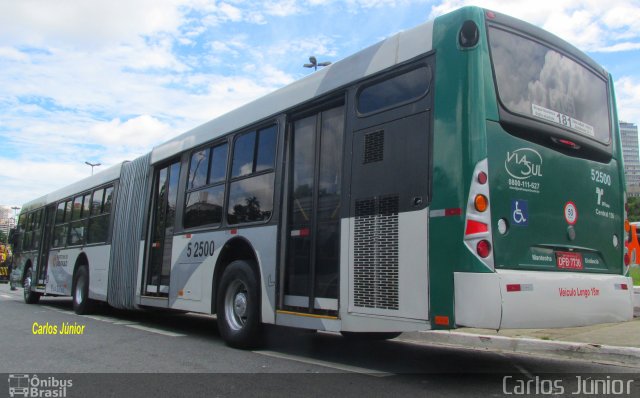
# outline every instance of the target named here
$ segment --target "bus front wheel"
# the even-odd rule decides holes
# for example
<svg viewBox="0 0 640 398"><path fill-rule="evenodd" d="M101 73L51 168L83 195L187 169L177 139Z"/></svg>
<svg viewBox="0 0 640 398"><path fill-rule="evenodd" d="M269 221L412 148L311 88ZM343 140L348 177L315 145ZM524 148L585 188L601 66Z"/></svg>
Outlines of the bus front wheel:
<svg viewBox="0 0 640 398"><path fill-rule="evenodd" d="M89 289L89 274L86 266L81 266L77 271L74 279L73 288L73 308L75 313L81 315L87 314L91 312L93 301L88 297Z"/></svg>
<svg viewBox="0 0 640 398"><path fill-rule="evenodd" d="M252 267L247 261L238 260L231 263L224 271L218 290L216 303L218 328L221 336L228 345L238 348L251 348L260 344L262 325L260 319L260 292L258 280Z"/></svg>
<svg viewBox="0 0 640 398"><path fill-rule="evenodd" d="M33 276L32 268L28 267L25 272L25 275L23 281L24 293L23 291L24 299L25 303L30 304L36 304L40 301L41 294L33 291L32 292Z"/></svg>

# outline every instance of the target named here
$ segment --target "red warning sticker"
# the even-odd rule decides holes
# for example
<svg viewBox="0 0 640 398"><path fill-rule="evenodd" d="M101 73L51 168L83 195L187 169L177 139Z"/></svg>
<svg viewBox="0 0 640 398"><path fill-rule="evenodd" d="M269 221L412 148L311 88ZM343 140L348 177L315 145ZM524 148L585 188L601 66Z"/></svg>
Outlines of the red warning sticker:
<svg viewBox="0 0 640 398"><path fill-rule="evenodd" d="M569 225L573 225L577 222L578 216L578 212L575 204L571 201L570 201L565 204L564 209L564 216L566 221Z"/></svg>

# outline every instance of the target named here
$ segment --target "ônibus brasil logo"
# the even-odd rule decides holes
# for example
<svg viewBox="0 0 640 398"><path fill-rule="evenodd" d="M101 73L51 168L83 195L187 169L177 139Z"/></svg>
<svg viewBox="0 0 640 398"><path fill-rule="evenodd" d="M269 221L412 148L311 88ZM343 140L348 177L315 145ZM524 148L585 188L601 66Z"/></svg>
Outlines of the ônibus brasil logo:
<svg viewBox="0 0 640 398"><path fill-rule="evenodd" d="M67 390L73 386L73 381L70 379L59 379L53 376L49 376L45 377L36 375L31 376L27 374L10 374L8 378L9 392L9 396L12 398L19 396L24 397L48 397L63 398L67 396Z"/></svg>
<svg viewBox="0 0 640 398"><path fill-rule="evenodd" d="M509 175L517 179L527 179L533 176L542 177L542 157L538 152L530 148L521 148L511 152L507 152L505 163L505 168Z"/></svg>

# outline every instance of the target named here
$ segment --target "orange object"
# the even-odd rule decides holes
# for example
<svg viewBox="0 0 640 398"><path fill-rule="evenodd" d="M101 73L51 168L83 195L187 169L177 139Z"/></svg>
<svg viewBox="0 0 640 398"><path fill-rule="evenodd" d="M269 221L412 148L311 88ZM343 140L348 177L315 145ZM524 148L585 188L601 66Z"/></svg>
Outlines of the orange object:
<svg viewBox="0 0 640 398"><path fill-rule="evenodd" d="M638 240L638 230L637 232L638 225L635 223L630 225L629 231L628 235L629 235L628 241L625 244L628 250L628 254L630 258L630 263L636 265L640 264L640 243Z"/></svg>
<svg viewBox="0 0 640 398"><path fill-rule="evenodd" d="M483 212L487 210L488 206L488 201L487 197L481 194L477 194L474 200L474 205L476 210L480 212Z"/></svg>

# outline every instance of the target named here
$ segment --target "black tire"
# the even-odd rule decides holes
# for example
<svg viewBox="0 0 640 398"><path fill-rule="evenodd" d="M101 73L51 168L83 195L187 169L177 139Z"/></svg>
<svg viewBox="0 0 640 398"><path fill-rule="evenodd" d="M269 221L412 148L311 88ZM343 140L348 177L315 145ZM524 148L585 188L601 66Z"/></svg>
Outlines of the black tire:
<svg viewBox="0 0 640 398"><path fill-rule="evenodd" d="M31 289L33 282L33 276L32 269L29 265L24 273L23 284L24 289L23 294L25 303L30 304L36 304L40 301L41 294L33 291Z"/></svg>
<svg viewBox="0 0 640 398"><path fill-rule="evenodd" d="M75 313L81 315L88 314L93 310L94 304L93 300L90 299L88 295L89 291L89 273L86 266L80 266L77 271L74 278L72 293L73 297L73 308Z"/></svg>
<svg viewBox="0 0 640 398"><path fill-rule="evenodd" d="M395 338L401 335L401 332L351 332L343 331L339 333L344 337L351 340L372 341L390 340Z"/></svg>
<svg viewBox="0 0 640 398"><path fill-rule="evenodd" d="M217 298L216 303L218 328L221 336L229 346L246 349L258 346L262 343L262 334L260 289L257 276L249 263L241 259L233 262L225 269L217 291Z"/></svg>

